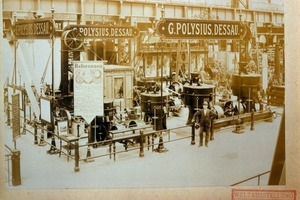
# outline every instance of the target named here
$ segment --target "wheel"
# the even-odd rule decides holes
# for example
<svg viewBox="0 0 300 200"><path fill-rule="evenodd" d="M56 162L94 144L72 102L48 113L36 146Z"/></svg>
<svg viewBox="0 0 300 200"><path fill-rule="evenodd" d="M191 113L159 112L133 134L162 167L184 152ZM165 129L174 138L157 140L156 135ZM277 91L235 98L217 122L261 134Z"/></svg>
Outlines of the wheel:
<svg viewBox="0 0 300 200"><path fill-rule="evenodd" d="M63 38L64 43L69 49L73 50L77 50L83 46L83 40L80 33L77 28L73 28L72 30L68 30L64 33Z"/></svg>

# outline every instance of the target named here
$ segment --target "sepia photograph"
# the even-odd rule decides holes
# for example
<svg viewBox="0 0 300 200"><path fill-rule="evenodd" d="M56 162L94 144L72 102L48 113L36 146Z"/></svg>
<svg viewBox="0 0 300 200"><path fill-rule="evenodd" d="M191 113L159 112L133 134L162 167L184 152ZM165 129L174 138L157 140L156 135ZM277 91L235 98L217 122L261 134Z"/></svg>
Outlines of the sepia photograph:
<svg viewBox="0 0 300 200"><path fill-rule="evenodd" d="M197 199L268 200L296 200L299 195L299 166L298 89L298 69L299 17L294 14L300 6L297 1L271 0L43 0L2 0L1 73L0 77L1 109L1 180L0 198L10 199Z"/></svg>

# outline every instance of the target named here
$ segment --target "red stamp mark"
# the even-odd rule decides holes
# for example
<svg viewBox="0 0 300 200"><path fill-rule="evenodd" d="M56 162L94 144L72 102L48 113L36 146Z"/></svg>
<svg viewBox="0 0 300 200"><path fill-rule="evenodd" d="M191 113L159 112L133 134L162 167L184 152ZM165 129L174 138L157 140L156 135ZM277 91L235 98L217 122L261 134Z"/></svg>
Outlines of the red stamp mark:
<svg viewBox="0 0 300 200"><path fill-rule="evenodd" d="M294 190L265 190L237 189L232 189L232 200L296 200L296 191Z"/></svg>

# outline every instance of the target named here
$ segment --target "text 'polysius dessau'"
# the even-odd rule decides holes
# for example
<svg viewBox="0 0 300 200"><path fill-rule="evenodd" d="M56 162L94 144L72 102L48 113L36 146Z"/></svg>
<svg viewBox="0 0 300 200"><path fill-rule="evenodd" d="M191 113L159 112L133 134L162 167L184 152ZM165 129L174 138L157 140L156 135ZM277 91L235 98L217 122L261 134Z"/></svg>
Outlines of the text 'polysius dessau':
<svg viewBox="0 0 300 200"><path fill-rule="evenodd" d="M16 22L14 26L14 35L18 38L20 39L25 38L32 38L37 39L42 38L40 39L49 38L50 36L54 30L54 25L53 20L49 19L41 19L37 20L27 20Z"/></svg>
<svg viewBox="0 0 300 200"><path fill-rule="evenodd" d="M133 38L138 36L139 35L139 31L136 27L132 26L122 26L94 25L71 25L67 27L66 26L65 30L76 30L78 34L78 37L87 38L97 38L99 37L104 38Z"/></svg>
<svg viewBox="0 0 300 200"><path fill-rule="evenodd" d="M159 21L156 27L156 29L159 35L168 39L177 39L181 38L188 39L220 39L224 38L229 39L242 39L246 35L247 31L247 26L237 21L233 21L201 20L193 20L171 19L164 19Z"/></svg>

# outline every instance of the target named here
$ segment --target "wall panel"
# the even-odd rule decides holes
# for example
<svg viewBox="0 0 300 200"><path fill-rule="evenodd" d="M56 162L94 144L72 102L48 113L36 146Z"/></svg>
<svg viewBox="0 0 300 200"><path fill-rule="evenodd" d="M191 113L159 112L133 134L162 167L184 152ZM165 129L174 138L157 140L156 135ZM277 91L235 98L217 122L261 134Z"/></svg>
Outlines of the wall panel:
<svg viewBox="0 0 300 200"><path fill-rule="evenodd" d="M108 14L108 10L107 6L108 8L107 2L97 2L99 1L95 2L94 6L95 4L95 6L94 10L95 14L107 15Z"/></svg>
<svg viewBox="0 0 300 200"><path fill-rule="evenodd" d="M59 1L54 3L55 12L58 13L66 13L67 11L68 6L68 2L66 1ZM77 12L77 9L76 10Z"/></svg>
<svg viewBox="0 0 300 200"><path fill-rule="evenodd" d="M110 15L119 15L120 13L120 3L118 2L109 2L107 8L107 14Z"/></svg>
<svg viewBox="0 0 300 200"><path fill-rule="evenodd" d="M149 4L145 4L144 7L144 16L153 16L154 18L155 14L155 6Z"/></svg>

